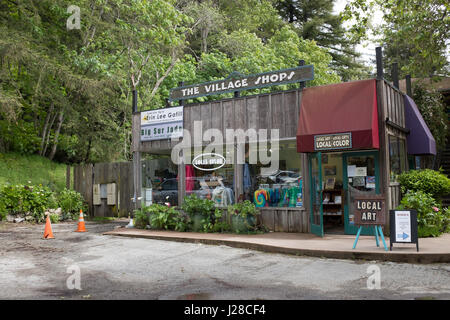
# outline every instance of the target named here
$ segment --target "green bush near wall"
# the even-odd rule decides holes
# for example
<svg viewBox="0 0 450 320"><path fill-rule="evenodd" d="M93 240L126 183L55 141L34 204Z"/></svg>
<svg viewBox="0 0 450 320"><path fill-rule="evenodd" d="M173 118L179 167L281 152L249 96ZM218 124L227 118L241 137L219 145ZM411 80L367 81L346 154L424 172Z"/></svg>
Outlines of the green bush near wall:
<svg viewBox="0 0 450 320"><path fill-rule="evenodd" d="M6 185L0 188L0 210L2 210L1 216L4 218L7 214L14 215L31 215L37 223L44 221L44 214L46 209L57 207L56 199L52 191L48 188L41 185L36 186L18 185Z"/></svg>
<svg viewBox="0 0 450 320"><path fill-rule="evenodd" d="M437 237L443 233L450 231L450 211L447 207L443 210L436 200L429 194L425 193L422 191L408 191L402 199L400 204L397 208L397 210L413 209L417 211L418 229L418 237Z"/></svg>
<svg viewBox="0 0 450 320"><path fill-rule="evenodd" d="M441 197L445 195L450 194L450 180L447 176L440 172L429 169L425 169L423 170L412 170L408 172L405 172L399 175L398 180L401 186L402 193L405 194L409 191L421 191L430 195L436 200L440 201Z"/></svg>
<svg viewBox="0 0 450 320"><path fill-rule="evenodd" d="M7 215L28 217L26 216L32 216L35 222L45 222L45 211L51 209L62 208L62 216L57 219L64 220L79 212L80 209L86 209L82 195L75 191L66 189L58 194L50 190L50 188L40 185L20 185L22 184L12 185L8 184L0 187L0 220L5 219ZM57 221L54 215L51 221Z"/></svg>

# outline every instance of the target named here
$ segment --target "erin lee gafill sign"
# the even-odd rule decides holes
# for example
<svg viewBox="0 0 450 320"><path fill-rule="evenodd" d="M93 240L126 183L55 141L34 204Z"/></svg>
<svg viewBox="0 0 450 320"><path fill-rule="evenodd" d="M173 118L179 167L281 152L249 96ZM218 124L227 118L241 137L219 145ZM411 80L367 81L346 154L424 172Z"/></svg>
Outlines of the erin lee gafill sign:
<svg viewBox="0 0 450 320"><path fill-rule="evenodd" d="M146 141L167 139L183 137L183 106L179 106L177 107L173 107L141 112L141 141Z"/></svg>
<svg viewBox="0 0 450 320"><path fill-rule="evenodd" d="M318 135L314 136L314 149L317 151L326 150L343 149L347 149L352 148L352 144L351 133L340 133L338 134Z"/></svg>
<svg viewBox="0 0 450 320"><path fill-rule="evenodd" d="M232 73L227 79L200 84L186 86L175 88L171 90L169 99L170 101L188 99L202 96L213 95L265 87L300 82L314 79L314 70L313 65L307 65L298 67L252 75L244 76L238 73Z"/></svg>

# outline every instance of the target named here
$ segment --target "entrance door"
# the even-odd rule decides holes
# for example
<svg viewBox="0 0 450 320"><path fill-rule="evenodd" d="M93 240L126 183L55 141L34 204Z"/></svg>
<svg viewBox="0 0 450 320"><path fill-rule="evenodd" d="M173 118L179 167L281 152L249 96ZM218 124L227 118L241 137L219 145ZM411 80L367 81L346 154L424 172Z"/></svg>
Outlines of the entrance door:
<svg viewBox="0 0 450 320"><path fill-rule="evenodd" d="M359 227L354 225L353 213L354 211L353 205L355 196L363 195L380 194L379 177L378 152L374 151L375 152L368 152L346 153L343 154L343 185L345 197L344 208L344 218L345 234L356 234ZM361 234L364 235L373 235L373 227L363 227Z"/></svg>
<svg viewBox="0 0 450 320"><path fill-rule="evenodd" d="M311 200L310 198L311 206L310 217L311 233L315 234L319 236L323 237L324 233L323 222L322 191L322 185L321 152L317 153L309 154L309 164L310 180Z"/></svg>

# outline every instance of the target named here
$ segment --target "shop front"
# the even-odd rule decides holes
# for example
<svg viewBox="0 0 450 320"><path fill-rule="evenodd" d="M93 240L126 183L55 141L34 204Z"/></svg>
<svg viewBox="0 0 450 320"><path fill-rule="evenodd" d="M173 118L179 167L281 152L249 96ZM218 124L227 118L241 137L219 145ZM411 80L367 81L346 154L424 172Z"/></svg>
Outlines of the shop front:
<svg viewBox="0 0 450 320"><path fill-rule="evenodd" d="M405 102L408 97L384 80L371 79L316 87L301 88L293 90L231 98L200 103L179 102L180 106L162 109L177 118L161 115L166 123L149 123L149 117L144 119L144 112L133 113L133 150L141 166L137 179L142 188L138 188L136 196L147 204L169 199L175 205L181 205L185 196L194 193L200 197L210 199L226 212L226 205L245 200L252 201L261 212L260 220L269 229L274 231L311 233L321 236L327 233L344 234L356 234L357 230L354 219L355 198L362 196L377 196L384 199L387 209L394 209L400 202L400 187L396 180L398 174L408 169L407 155L410 147L407 142L411 126L419 120L405 118ZM180 129L184 131L174 138L170 135L149 138L150 133L164 133L163 129L172 132ZM182 87L180 92L199 93L196 88ZM432 136L420 143L432 144ZM371 234L372 229L363 229L362 234ZM430 153L432 148L422 148L421 152Z"/></svg>

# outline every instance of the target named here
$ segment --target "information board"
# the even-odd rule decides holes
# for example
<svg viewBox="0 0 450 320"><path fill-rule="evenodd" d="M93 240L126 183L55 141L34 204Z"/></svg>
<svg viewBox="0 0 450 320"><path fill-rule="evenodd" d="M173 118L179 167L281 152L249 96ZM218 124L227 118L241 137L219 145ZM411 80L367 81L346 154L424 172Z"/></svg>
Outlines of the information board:
<svg viewBox="0 0 450 320"><path fill-rule="evenodd" d="M419 251L418 238L417 211L413 210L390 210L390 248L391 252L393 243L416 243L417 251Z"/></svg>

